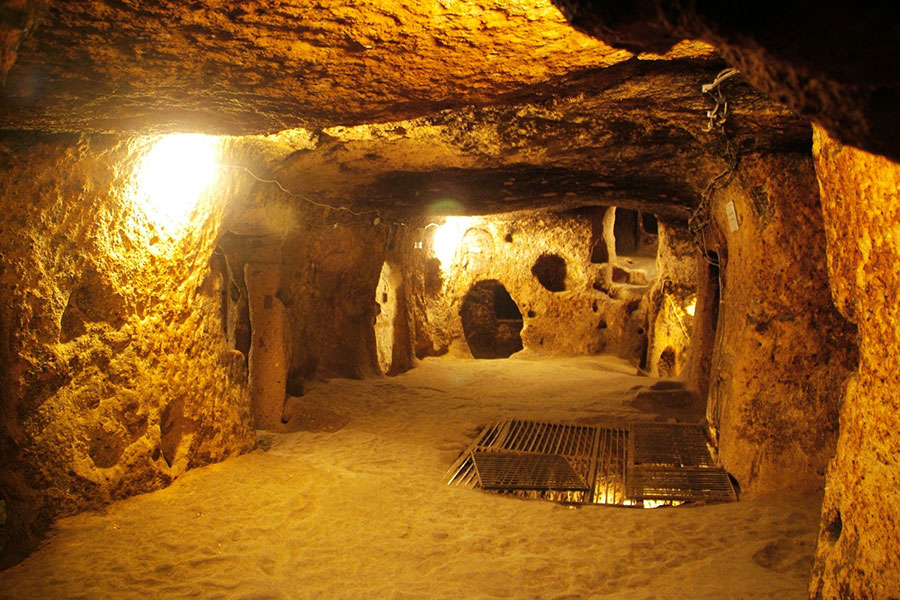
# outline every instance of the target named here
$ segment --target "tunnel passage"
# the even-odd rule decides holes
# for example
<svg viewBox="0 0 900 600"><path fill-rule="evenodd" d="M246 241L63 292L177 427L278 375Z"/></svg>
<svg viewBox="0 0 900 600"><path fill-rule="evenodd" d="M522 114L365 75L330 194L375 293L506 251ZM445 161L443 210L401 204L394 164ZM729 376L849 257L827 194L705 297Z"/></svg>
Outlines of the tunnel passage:
<svg viewBox="0 0 900 600"><path fill-rule="evenodd" d="M460 309L463 331L473 357L478 358L506 358L523 348L520 332L523 326L523 318L516 303L502 284L495 280L483 280L474 284L464 298Z"/></svg>
<svg viewBox="0 0 900 600"><path fill-rule="evenodd" d="M649 213L644 213L619 207L615 209L615 218L613 230L615 249L617 256L627 257L638 256L655 256L657 248L658 224L656 217Z"/></svg>

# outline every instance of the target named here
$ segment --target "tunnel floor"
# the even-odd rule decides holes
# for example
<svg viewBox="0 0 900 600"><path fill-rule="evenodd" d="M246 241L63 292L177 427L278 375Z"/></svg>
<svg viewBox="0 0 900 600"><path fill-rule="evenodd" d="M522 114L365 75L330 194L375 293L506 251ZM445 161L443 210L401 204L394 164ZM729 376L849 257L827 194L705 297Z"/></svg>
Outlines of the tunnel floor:
<svg viewBox="0 0 900 600"><path fill-rule="evenodd" d="M191 471L166 489L117 502L102 513L88 513L64 519L46 543L24 562L0 574L0 598L132 598L163 597L246 598L805 598L822 498L758 498L733 503L644 510L597 506L575 507L513 498L446 486L442 475L485 426L500 419L526 418L589 423L616 418L653 421L657 415L639 410L629 401L655 381L634 375L634 368L613 357L543 358L522 354L506 360L425 359L411 372L394 378L331 381L317 385L294 406L293 433L260 433L261 449L217 465ZM664 417L695 421L699 415L669 413Z"/></svg>

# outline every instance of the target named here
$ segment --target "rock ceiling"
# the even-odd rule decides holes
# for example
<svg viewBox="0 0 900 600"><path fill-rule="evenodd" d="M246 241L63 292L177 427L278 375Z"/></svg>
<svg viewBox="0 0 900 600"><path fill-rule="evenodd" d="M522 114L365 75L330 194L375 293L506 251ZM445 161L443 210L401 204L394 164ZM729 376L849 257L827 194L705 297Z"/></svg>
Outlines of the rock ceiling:
<svg viewBox="0 0 900 600"><path fill-rule="evenodd" d="M1 0L0 63L7 74L0 96L0 129L137 134L188 131L236 135L260 135L298 128L303 130L263 139L279 146L275 171L297 191L328 201L393 207L401 211L417 211L440 199L453 198L464 213L584 203L634 204L682 217L708 179L722 168L720 139L702 132L711 103L699 90L727 65L707 43L666 40L650 54L617 49L573 28L549 0L372 0L351 3L323 0L176 1L100 0L82 2ZM809 124L738 77L727 83L732 135L743 152L810 147Z"/></svg>
<svg viewBox="0 0 900 600"><path fill-rule="evenodd" d="M231 134L270 132L301 126L311 128L398 120L468 105L495 104L549 94L574 75L615 66L632 59L631 53L613 48L574 30L548 0L517 2L482 0L477 2L405 0L354 2L296 0L204 1L197 2L108 0L89 2L51 2L31 37L21 47L4 89L0 125L7 128L65 129L83 131L134 131L188 129ZM687 44L672 51L671 56L710 57L711 48L703 44Z"/></svg>

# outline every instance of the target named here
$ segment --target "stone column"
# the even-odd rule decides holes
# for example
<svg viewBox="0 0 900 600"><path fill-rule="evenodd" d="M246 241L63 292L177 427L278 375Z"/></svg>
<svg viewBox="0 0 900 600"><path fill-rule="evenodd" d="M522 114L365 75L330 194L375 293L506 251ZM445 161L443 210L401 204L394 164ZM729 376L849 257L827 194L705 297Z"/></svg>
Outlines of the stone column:
<svg viewBox="0 0 900 600"><path fill-rule="evenodd" d="M249 377L251 406L256 428L261 429L275 429L281 424L289 363L288 347L285 342L287 330L284 305L276 296L279 287L282 265L274 263L247 263L244 268L244 276L248 295L251 330L251 343L249 355Z"/></svg>

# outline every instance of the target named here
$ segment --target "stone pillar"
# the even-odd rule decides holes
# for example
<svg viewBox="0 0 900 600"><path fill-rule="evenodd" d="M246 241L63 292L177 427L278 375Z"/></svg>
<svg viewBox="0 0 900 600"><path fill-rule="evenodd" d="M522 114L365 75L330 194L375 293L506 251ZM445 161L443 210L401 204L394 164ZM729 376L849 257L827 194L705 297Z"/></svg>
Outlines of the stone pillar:
<svg viewBox="0 0 900 600"><path fill-rule="evenodd" d="M244 278L248 294L251 331L251 342L249 356L249 375L251 407L255 425L258 429L274 429L281 425L289 363L288 346L285 342L287 331L284 306L277 296L281 275L281 265L274 263L247 263L244 268Z"/></svg>

